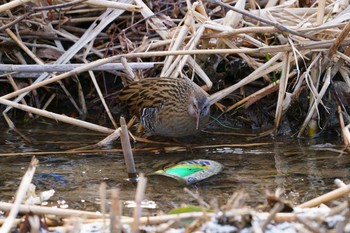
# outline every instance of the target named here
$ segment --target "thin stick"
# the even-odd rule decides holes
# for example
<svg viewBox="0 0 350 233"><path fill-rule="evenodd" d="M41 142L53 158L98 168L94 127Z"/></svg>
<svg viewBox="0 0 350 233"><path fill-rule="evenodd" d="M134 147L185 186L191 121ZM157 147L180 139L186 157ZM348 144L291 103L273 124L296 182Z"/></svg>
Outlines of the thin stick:
<svg viewBox="0 0 350 233"><path fill-rule="evenodd" d="M68 217L73 217L94 218L102 218L102 214L97 212L83 211L79 210L67 209L63 209L48 207L42 206L28 205L20 204L18 210L21 213L31 213L40 215L43 214L54 215ZM10 211L13 207L15 204L12 203L0 202L0 210L5 211ZM127 219L131 220L131 218L129 217L123 217L123 219Z"/></svg>
<svg viewBox="0 0 350 233"><path fill-rule="evenodd" d="M124 117L122 117L120 118L121 130L120 135L121 143L123 151L124 158L126 166L129 179L133 182L135 182L137 177L135 165L132 151L130 143L128 130L126 124Z"/></svg>
<svg viewBox="0 0 350 233"><path fill-rule="evenodd" d="M32 0L15 0L11 1L7 3L0 5L0 13L11 9L24 4L27 2L29 2Z"/></svg>
<svg viewBox="0 0 350 233"><path fill-rule="evenodd" d="M202 197L198 194L196 194L191 191L187 188L185 186L184 191L190 195L194 198L195 198L198 203L202 206L206 208L210 208L210 205L204 201Z"/></svg>
<svg viewBox="0 0 350 233"><path fill-rule="evenodd" d="M113 233L121 233L122 231L121 217L122 213L122 206L120 202L119 193L119 189L112 189L111 192L111 196L112 196L111 200L112 204L111 203L110 220L110 232Z"/></svg>
<svg viewBox="0 0 350 233"><path fill-rule="evenodd" d="M10 74L6 74L6 76L14 90L19 90L19 89L16 83L13 78ZM28 105L25 100L26 99L22 99L21 102L22 104L27 105ZM33 118L33 115L30 113L28 113L29 117L32 118ZM6 114L5 110L4 113L5 114Z"/></svg>
<svg viewBox="0 0 350 233"><path fill-rule="evenodd" d="M140 222L140 218L142 214L141 202L143 201L146 187L147 181L147 177L146 179L142 173L141 173L139 177L139 181L138 181L135 199L135 206L133 214L133 218L134 220L131 226L131 232L134 233L138 233L139 231Z"/></svg>
<svg viewBox="0 0 350 233"><path fill-rule="evenodd" d="M102 232L105 233L107 229L106 226L106 207L107 203L106 190L106 183L102 182L99 187L100 198L101 200L101 204L102 222Z"/></svg>
<svg viewBox="0 0 350 233"><path fill-rule="evenodd" d="M30 73L35 72L66 72L79 67L87 65L83 63L79 64L37 64L27 65L5 64L0 64L0 71L7 72L26 72ZM122 63L107 63L93 68L90 70L96 71L117 70L121 70L126 69ZM155 65L162 64L162 62L153 62L135 63L127 63L133 69L147 69L154 68Z"/></svg>
<svg viewBox="0 0 350 233"><path fill-rule="evenodd" d="M288 77L290 66L290 54L286 52L283 59L283 63L281 77L280 79L278 97L276 110L275 115L275 126L276 130L278 128L282 117L284 100L285 100L288 82Z"/></svg>
<svg viewBox="0 0 350 233"><path fill-rule="evenodd" d="M130 4L126 3L117 2L101 0L87 0L85 3L89 5L101 7L112 8L124 10L138 12L142 10L142 7L140 6Z"/></svg>
<svg viewBox="0 0 350 233"><path fill-rule="evenodd" d="M99 132L103 133L110 134L114 132L114 130L101 126L91 123L80 120L62 115L47 111L21 104L16 103L12 101L7 100L1 97L0 98L0 104L2 104L33 113L42 116L55 120L56 120L73 125L85 128Z"/></svg>
<svg viewBox="0 0 350 233"><path fill-rule="evenodd" d="M299 208L308 208L317 206L323 203L325 203L331 201L347 194L350 192L350 184L343 187L341 187L325 194L315 198L297 206Z"/></svg>
<svg viewBox="0 0 350 233"><path fill-rule="evenodd" d="M228 4L221 2L217 0L210 0L208 1L221 6L222 6L229 9L247 16L259 21L275 27L279 30L283 32L287 32L291 34L317 41L321 40L319 39L309 35L292 30L286 27L281 24L276 22L272 22L263 18L257 16L245 10L241 10L237 8L233 7Z"/></svg>
<svg viewBox="0 0 350 233"><path fill-rule="evenodd" d="M268 217L261 225L261 229L264 231L265 231L267 226L275 217L277 213L281 211L284 207L285 205L281 202L279 202L275 204L273 208L272 208Z"/></svg>
<svg viewBox="0 0 350 233"><path fill-rule="evenodd" d="M39 161L34 157L33 157L28 168L28 169L22 179L16 194L14 203L7 218L4 223L0 229L0 233L8 233L10 230L15 220L20 208L20 205L26 194L29 186L34 175L37 166Z"/></svg>

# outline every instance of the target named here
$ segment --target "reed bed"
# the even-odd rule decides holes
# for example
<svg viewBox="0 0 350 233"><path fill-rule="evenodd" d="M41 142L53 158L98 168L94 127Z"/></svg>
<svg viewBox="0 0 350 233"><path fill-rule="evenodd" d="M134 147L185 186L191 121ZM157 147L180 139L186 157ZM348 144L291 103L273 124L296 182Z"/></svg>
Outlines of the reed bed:
<svg viewBox="0 0 350 233"><path fill-rule="evenodd" d="M273 117L267 120L273 130L266 133L278 132L290 114L297 125L292 132L302 136L313 136L322 128L327 128L327 119L334 117L339 123L337 127L342 133L345 146L350 143L350 135L347 114L349 80L349 21L348 2L344 0L336 1L271 1L264 3L255 0L222 2L216 0L192 2L188 1L176 2L125 0L116 2L87 0L45 2L15 0L4 1L0 8L1 17L0 22L1 53L0 80L4 87L0 92L0 104L4 106L3 116L10 128L15 128L12 117L15 108L25 111L28 118L44 117L106 134L113 134L118 127L112 109L113 98L123 84L146 77L156 76L176 78L186 76L193 79L210 94L210 103L215 106L212 111L224 113L229 116L236 111L248 110L255 104L265 106ZM90 118L92 102L98 102L109 120L101 124ZM63 98L67 99L63 106L70 106L72 117L56 105ZM242 76L235 75L239 69L252 71ZM232 65L237 58L243 66ZM218 72L219 67L225 67L225 72ZM239 97L233 101L232 94ZM273 98L272 103L265 100Z"/></svg>

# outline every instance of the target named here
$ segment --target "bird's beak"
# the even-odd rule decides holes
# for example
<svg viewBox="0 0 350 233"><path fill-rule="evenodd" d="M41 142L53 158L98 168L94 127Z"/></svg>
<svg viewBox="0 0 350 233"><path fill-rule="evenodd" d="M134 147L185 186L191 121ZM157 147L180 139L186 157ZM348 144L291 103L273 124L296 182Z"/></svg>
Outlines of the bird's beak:
<svg viewBox="0 0 350 233"><path fill-rule="evenodd" d="M199 128L200 114L200 112L196 111L196 130L200 129Z"/></svg>

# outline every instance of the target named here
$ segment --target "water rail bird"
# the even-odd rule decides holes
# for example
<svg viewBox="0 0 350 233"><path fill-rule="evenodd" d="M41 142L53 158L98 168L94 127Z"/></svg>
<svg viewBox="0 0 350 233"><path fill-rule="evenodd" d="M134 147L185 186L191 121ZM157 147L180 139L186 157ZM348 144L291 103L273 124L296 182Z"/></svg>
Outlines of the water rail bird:
<svg viewBox="0 0 350 233"><path fill-rule="evenodd" d="M146 130L146 134L151 135L158 135L168 137L182 137L195 134L203 128L207 123L209 119L210 109L209 101L205 92L201 88L191 81L187 79L173 78L146 78L130 84L123 88L119 95L119 100L127 106L128 110L139 118L141 123Z"/></svg>

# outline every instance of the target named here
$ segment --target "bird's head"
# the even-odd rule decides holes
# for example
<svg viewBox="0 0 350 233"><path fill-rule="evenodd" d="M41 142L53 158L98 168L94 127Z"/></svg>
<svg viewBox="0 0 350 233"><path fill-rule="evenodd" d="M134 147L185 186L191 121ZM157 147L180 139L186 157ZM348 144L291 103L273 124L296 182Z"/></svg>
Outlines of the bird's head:
<svg viewBox="0 0 350 233"><path fill-rule="evenodd" d="M188 110L189 114L193 117L196 118L196 128L198 131L200 120L202 119L209 114L210 108L209 100L208 99L204 93L200 92L193 92L192 94L191 92Z"/></svg>

